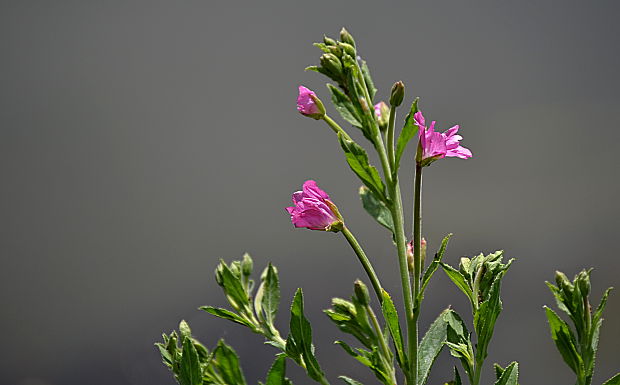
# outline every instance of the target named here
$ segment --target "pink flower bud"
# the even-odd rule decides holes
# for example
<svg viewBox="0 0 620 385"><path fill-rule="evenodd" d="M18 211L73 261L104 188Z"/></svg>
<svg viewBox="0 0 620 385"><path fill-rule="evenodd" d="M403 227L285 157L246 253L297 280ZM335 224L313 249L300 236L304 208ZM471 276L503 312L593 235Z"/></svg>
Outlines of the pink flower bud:
<svg viewBox="0 0 620 385"><path fill-rule="evenodd" d="M303 86L299 86L299 94L297 100L297 109L302 115L318 119L322 118L325 114L325 109L322 103L313 91Z"/></svg>
<svg viewBox="0 0 620 385"><path fill-rule="evenodd" d="M457 157L462 159L466 159L472 157L471 150L460 146L461 135L456 135L460 127L456 125L442 133L434 131L435 121L432 121L428 129L425 124L425 119L420 110L414 114L414 123L420 128L418 132L422 153L418 155L417 162L423 166L428 165L434 161L446 157Z"/></svg>
<svg viewBox="0 0 620 385"><path fill-rule="evenodd" d="M295 206L286 208L287 212L291 215L291 221L295 227L304 227L312 230L331 231L336 232L341 230L343 225L343 221L337 208L329 199L329 196L317 186L316 182L312 180L308 180L303 185L302 191L293 192L292 199Z"/></svg>

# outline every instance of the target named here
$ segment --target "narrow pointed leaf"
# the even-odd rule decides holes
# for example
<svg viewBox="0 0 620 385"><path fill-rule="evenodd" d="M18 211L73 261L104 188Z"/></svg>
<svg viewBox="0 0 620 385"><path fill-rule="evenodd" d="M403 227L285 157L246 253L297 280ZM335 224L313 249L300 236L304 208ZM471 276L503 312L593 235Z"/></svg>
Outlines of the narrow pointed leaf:
<svg viewBox="0 0 620 385"><path fill-rule="evenodd" d="M201 306L200 309L218 317L232 321L248 327L254 330L255 326L251 323L237 314L230 311L226 309L209 306Z"/></svg>
<svg viewBox="0 0 620 385"><path fill-rule="evenodd" d="M339 376L338 378L342 379L345 382L349 385L363 385L362 383L346 376Z"/></svg>
<svg viewBox="0 0 620 385"><path fill-rule="evenodd" d="M417 97L412 104L410 111L405 120L405 122L401 132L397 140L395 156L395 168L394 173L398 170L400 163L401 158L404 152L407 145L411 139L415 137L418 131L418 126L414 122L414 115L418 110L418 103L419 99Z"/></svg>
<svg viewBox="0 0 620 385"><path fill-rule="evenodd" d="M263 294L261 302L263 312L267 323L272 326L277 313L280 301L280 292L278 275L275 268L270 262L266 270L265 278L262 284L263 288Z"/></svg>
<svg viewBox="0 0 620 385"><path fill-rule="evenodd" d="M547 307L545 309L551 331L552 337L566 364L577 374L583 373L583 361L576 347L577 343L574 335L567 323L560 318L554 311Z"/></svg>
<svg viewBox="0 0 620 385"><path fill-rule="evenodd" d="M468 298L473 305L476 301L473 297L473 293L466 280L462 273L450 266L444 263L440 263L443 269L448 276L453 282Z"/></svg>
<svg viewBox="0 0 620 385"><path fill-rule="evenodd" d="M373 191L375 197L384 202L386 201L385 194L385 187L381 178L376 168L370 165L366 151L355 142L345 139L339 133L339 138L341 146L344 151L347 162L352 170L369 189Z"/></svg>
<svg viewBox="0 0 620 385"><path fill-rule="evenodd" d="M446 314L451 310L448 309L443 311L431 325L422 339L419 345L418 352L418 369L419 383L422 385L426 384L431 367L443 348L447 339L447 322L445 318Z"/></svg>
<svg viewBox="0 0 620 385"><path fill-rule="evenodd" d="M361 129L362 125L360 121L360 113L347 96L339 89L331 84L327 84L327 88L328 88L331 94L331 99L337 111L340 113L341 117L352 125Z"/></svg>
<svg viewBox="0 0 620 385"><path fill-rule="evenodd" d="M439 266L445 252L448 243L450 239L453 234L451 232L442 240L440 248L436 254L433 260L424 273L421 281L420 298L423 297L424 292L432 277L435 272Z"/></svg>
<svg viewBox="0 0 620 385"><path fill-rule="evenodd" d="M605 382L603 385L620 385L620 373L617 374Z"/></svg>
<svg viewBox="0 0 620 385"><path fill-rule="evenodd" d="M366 61L362 60L361 65L361 71L371 100L373 99L375 95L377 90L374 85L374 83L371 77L369 69L367 65Z"/></svg>
<svg viewBox="0 0 620 385"><path fill-rule="evenodd" d="M220 373L226 384L235 385L245 385L246 382L239 364L239 358L234 350L222 340L220 340L215 351L215 358Z"/></svg>
<svg viewBox="0 0 620 385"><path fill-rule="evenodd" d="M288 384L287 380L285 376L286 368L286 355L280 353L276 358L269 371L267 376L265 385L286 385Z"/></svg>
<svg viewBox="0 0 620 385"><path fill-rule="evenodd" d="M382 304L382 311L395 346L396 350L397 359L401 367L406 367L405 353L404 344L400 325L396 308L389 294L383 289L382 294L383 299Z"/></svg>
<svg viewBox="0 0 620 385"><path fill-rule="evenodd" d="M312 343L312 333L311 326L304 313L303 293L301 289L297 289L291 308L290 331L290 336L294 341L297 351L302 353L307 373L314 380L319 381L325 376L314 354L314 349ZM289 344L287 340L287 352Z"/></svg>

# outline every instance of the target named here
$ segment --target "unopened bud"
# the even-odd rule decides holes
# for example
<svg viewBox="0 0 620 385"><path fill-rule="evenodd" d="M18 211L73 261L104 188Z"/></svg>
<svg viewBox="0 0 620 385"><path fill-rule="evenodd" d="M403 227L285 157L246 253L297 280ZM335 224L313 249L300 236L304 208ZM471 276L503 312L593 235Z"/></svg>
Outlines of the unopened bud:
<svg viewBox="0 0 620 385"><path fill-rule="evenodd" d="M396 107L400 106L401 105L404 98L404 93L405 89L404 84L402 81L398 81L392 86L390 98L390 105Z"/></svg>
<svg viewBox="0 0 620 385"><path fill-rule="evenodd" d="M589 274L586 270L582 270L577 276L576 279L576 283L578 286L581 293L584 297L589 295L590 289L590 283Z"/></svg>
<svg viewBox="0 0 620 385"><path fill-rule="evenodd" d="M354 46L353 45L341 42L339 42L338 45L342 50L352 57L356 57L356 51Z"/></svg>
<svg viewBox="0 0 620 385"><path fill-rule="evenodd" d="M352 35L343 27L340 33L340 40L345 43L349 44L355 48L355 42Z"/></svg>
<svg viewBox="0 0 620 385"><path fill-rule="evenodd" d="M333 39L327 36L324 36L323 41L327 46L333 46L337 44L337 42Z"/></svg>
<svg viewBox="0 0 620 385"><path fill-rule="evenodd" d="M320 58L320 65L324 68L329 72L334 75L340 75L342 72L342 65L338 57L330 53L326 53L328 54L323 54Z"/></svg>
<svg viewBox="0 0 620 385"><path fill-rule="evenodd" d="M559 289L572 291L573 290L573 286L570 281L566 276L565 274L559 271L556 271L555 280L557 285Z"/></svg>
<svg viewBox="0 0 620 385"><path fill-rule="evenodd" d="M370 303L370 298L367 286L360 280L359 279L354 282L354 292L357 299L364 307Z"/></svg>
<svg viewBox="0 0 620 385"><path fill-rule="evenodd" d="M414 249L414 244L413 240L407 243L407 257L408 267L410 272L413 272L415 268ZM427 243L424 237L421 240L421 245L420 249L421 255L421 261L425 261L426 257Z"/></svg>
<svg viewBox="0 0 620 385"><path fill-rule="evenodd" d="M297 109L302 115L307 116L313 118L317 120L322 119L325 115L325 108L323 104L313 91L303 86L299 86L299 94L297 100Z"/></svg>
<svg viewBox="0 0 620 385"><path fill-rule="evenodd" d="M375 114L376 115L378 124L381 131L385 131L387 129L389 118L390 111L389 108L385 102L381 101L374 106Z"/></svg>
<svg viewBox="0 0 620 385"><path fill-rule="evenodd" d="M253 266L253 262L248 253L244 254L241 267L242 267L242 272L244 276L249 276L252 274Z"/></svg>

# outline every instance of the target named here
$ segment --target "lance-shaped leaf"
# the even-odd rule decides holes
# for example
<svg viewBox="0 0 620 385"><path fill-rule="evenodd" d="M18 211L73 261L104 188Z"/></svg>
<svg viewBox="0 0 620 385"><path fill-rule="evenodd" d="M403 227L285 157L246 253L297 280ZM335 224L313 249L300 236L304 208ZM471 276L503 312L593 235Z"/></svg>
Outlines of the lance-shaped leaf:
<svg viewBox="0 0 620 385"><path fill-rule="evenodd" d="M227 385L245 385L246 382L240 367L238 356L234 350L222 340L220 340L217 347L214 352L214 358L219 374Z"/></svg>
<svg viewBox="0 0 620 385"><path fill-rule="evenodd" d="M497 381L496 380L495 385L518 385L518 362L513 362L504 369L502 369ZM498 373L498 366L500 370L501 369L496 363L496 376Z"/></svg>
<svg viewBox="0 0 620 385"><path fill-rule="evenodd" d="M303 291L298 289L293 300L291 308L290 333L286 343L286 351L288 355L290 352L296 355L300 354L304 364L307 374L313 379L320 382L324 375L314 354L314 348L312 344L312 333L311 326L304 314Z"/></svg>
<svg viewBox="0 0 620 385"><path fill-rule="evenodd" d="M342 118L354 126L360 128L362 127L361 118L360 119L361 112L353 104L347 95L346 95L339 89L331 84L327 84L327 88L328 88L331 94L331 99L333 104L336 109L340 114Z"/></svg>
<svg viewBox="0 0 620 385"><path fill-rule="evenodd" d="M391 213L388 207L378 198L374 194L369 188L362 186L359 190L359 194L364 208L377 222L389 230L394 234L394 226Z"/></svg>
<svg viewBox="0 0 620 385"><path fill-rule="evenodd" d="M551 309L545 306L546 315L548 319L552 337L565 362L579 377L584 373L583 360L576 347L577 343L574 335L567 324Z"/></svg>
<svg viewBox="0 0 620 385"><path fill-rule="evenodd" d="M415 137L418 131L418 127L414 121L414 115L418 110L418 104L419 98L416 98L412 104L409 114L406 117L404 125L400 134L397 140L395 155L395 166L393 172L394 175L399 167L401 158L404 152L407 145L411 139Z"/></svg>
<svg viewBox="0 0 620 385"><path fill-rule="evenodd" d="M384 290L382 290L382 295L383 299L382 304L382 311L388 328L393 339L396 350L396 354L398 362L402 369L407 367L407 365L403 339L397 311L393 302L389 294Z"/></svg>
<svg viewBox="0 0 620 385"><path fill-rule="evenodd" d="M476 353L477 360L482 361L487 357L487 348L492 337L496 321L502 309L502 304L500 298L500 285L503 274L501 273L496 276L491 286L488 297L486 300L481 303L474 315L474 326L478 339Z"/></svg>
<svg viewBox="0 0 620 385"><path fill-rule="evenodd" d="M274 324L275 318L278 310L280 299L280 292L278 275L275 267L270 262L268 266L261 276L261 284L257 291L255 299L255 307L256 313L260 319L264 320L265 322L270 328L275 329Z"/></svg>
<svg viewBox="0 0 620 385"><path fill-rule="evenodd" d="M361 63L361 70L363 77L365 83L371 100L373 99L375 95L377 90L374 85L374 83L371 77L369 69L367 65L366 61L362 60Z"/></svg>
<svg viewBox="0 0 620 385"><path fill-rule="evenodd" d="M387 366L388 365L382 358L376 347L373 348L371 352L364 349L351 347L343 341L336 341L335 343L342 347L346 352L362 364L372 370L375 375L382 383L387 384L391 383L390 377L387 373L389 369Z"/></svg>
<svg viewBox="0 0 620 385"><path fill-rule="evenodd" d="M473 307L477 299L474 299L472 291L465 277L462 273L455 269L451 266L447 264L439 262L440 264L448 276L457 287L467 296L471 303Z"/></svg>
<svg viewBox="0 0 620 385"><path fill-rule="evenodd" d="M419 297L420 302L423 297L424 291L429 283L432 276L438 268L447 247L448 243L450 239L453 234L451 233L442 239L440 248L435 255L433 260L426 270L421 280L421 287Z"/></svg>
<svg viewBox="0 0 620 385"><path fill-rule="evenodd" d="M441 351L447 340L447 322L446 317L448 312L452 311L449 309L444 310L430 326L420 343L418 349L418 370L419 384L424 385L426 382L432 366Z"/></svg>
<svg viewBox="0 0 620 385"><path fill-rule="evenodd" d="M199 356L190 337L185 337L183 340L183 348L178 377L180 385L202 385L202 370L199 361Z"/></svg>
<svg viewBox="0 0 620 385"><path fill-rule="evenodd" d="M345 139L340 134L338 135L342 149L344 150L347 162L352 170L369 189L374 193L375 197L386 203L385 192L385 187L381 178L376 168L370 165L366 151L355 142Z"/></svg>
<svg viewBox="0 0 620 385"><path fill-rule="evenodd" d="M346 376L339 376L338 378L342 379L345 382L349 385L363 385L362 383Z"/></svg>
<svg viewBox="0 0 620 385"><path fill-rule="evenodd" d="M290 385L290 380L285 376L286 372L286 354L279 354L276 358L269 371L267 375L266 381L265 385Z"/></svg>
<svg viewBox="0 0 620 385"><path fill-rule="evenodd" d="M603 385L620 385L620 373L617 374L605 382Z"/></svg>
<svg viewBox="0 0 620 385"><path fill-rule="evenodd" d="M226 319L232 321L250 328L254 330L257 327L242 317L237 314L230 311L226 309L209 306L203 306L199 308L199 309L207 312L220 318Z"/></svg>
<svg viewBox="0 0 620 385"><path fill-rule="evenodd" d="M474 366L474 354L470 339L470 334L463 320L455 311L452 310L445 313L444 319L447 324L447 340L446 344L450 349L451 356L458 357L467 375L471 378L473 374Z"/></svg>
<svg viewBox="0 0 620 385"><path fill-rule="evenodd" d="M601 319L602 319L602 315L607 302L608 297L613 287L609 287L604 293L599 304L596 309L593 315L592 319L592 323L595 324Z"/></svg>

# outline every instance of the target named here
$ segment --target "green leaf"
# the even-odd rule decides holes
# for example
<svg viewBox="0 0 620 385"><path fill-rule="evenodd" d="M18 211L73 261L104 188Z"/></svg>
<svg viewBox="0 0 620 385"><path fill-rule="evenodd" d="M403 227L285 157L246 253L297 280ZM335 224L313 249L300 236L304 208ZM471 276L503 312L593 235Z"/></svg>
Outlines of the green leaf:
<svg viewBox="0 0 620 385"><path fill-rule="evenodd" d="M291 308L290 331L289 337L293 340L297 352L301 353L303 357L303 361L308 375L316 381L320 381L325 376L314 354L314 349L312 343L312 333L311 326L304 314L303 293L301 289L297 289ZM287 339L287 353L289 343Z"/></svg>
<svg viewBox="0 0 620 385"><path fill-rule="evenodd" d="M478 337L476 355L477 359L484 360L487 356L487 349L493 334L496 321L502 309L502 305L500 299L500 285L503 274L501 273L495 277L490 289L488 298L481 303L474 315L474 327Z"/></svg>
<svg viewBox="0 0 620 385"><path fill-rule="evenodd" d="M265 385L287 385L289 380L285 377L286 367L286 354L279 354L276 358L269 371L267 376Z"/></svg>
<svg viewBox="0 0 620 385"><path fill-rule="evenodd" d="M228 300L233 308L239 311L249 304L249 300L248 295L241 281L241 277L233 273L222 259L216 270L216 279L218 283L223 288Z"/></svg>
<svg viewBox="0 0 620 385"><path fill-rule="evenodd" d="M620 385L620 373L617 374L605 382L603 385Z"/></svg>
<svg viewBox="0 0 620 385"><path fill-rule="evenodd" d="M429 283L432 276L437 269L442 259L450 239L453 234L451 232L442 240L440 248L436 254L433 260L424 273L421 282L421 286L419 300L423 297L424 292L426 288Z"/></svg>
<svg viewBox="0 0 620 385"><path fill-rule="evenodd" d="M192 342L191 338L185 337L183 340L183 348L179 374L178 376L180 385L202 385L202 370L200 366L198 354Z"/></svg>
<svg viewBox="0 0 620 385"><path fill-rule="evenodd" d="M502 372L501 376L499 378L495 383L495 385L518 385L518 362L513 362L505 368Z"/></svg>
<svg viewBox="0 0 620 385"><path fill-rule="evenodd" d="M261 287L263 291L261 302L262 311L266 322L272 327L277 313L280 301L280 292L278 275L276 270L270 262L264 274L264 279L262 279Z"/></svg>
<svg viewBox="0 0 620 385"><path fill-rule="evenodd" d="M553 310L545 306L545 309L551 331L552 337L566 364L579 376L583 371L583 361L576 347L577 343L574 335L567 323L560 318Z"/></svg>
<svg viewBox="0 0 620 385"><path fill-rule="evenodd" d="M434 362L440 353L447 339L447 328L446 313L451 311L448 309L442 312L430 326L419 345L418 352L418 368L419 384L424 385L426 382L431 368Z"/></svg>
<svg viewBox="0 0 620 385"><path fill-rule="evenodd" d="M225 383L231 385L245 385L246 382L239 364L239 358L234 350L222 340L220 340L214 353L217 364L218 370Z"/></svg>
<svg viewBox="0 0 620 385"><path fill-rule="evenodd" d="M473 306L477 300L474 299L472 291L468 284L464 275L460 272L449 265L444 263L439 262L445 272L448 276L453 282L468 298Z"/></svg>
<svg viewBox="0 0 620 385"><path fill-rule="evenodd" d="M353 141L348 140L344 138L340 134L338 135L341 146L345 152L347 162L353 171L370 190L374 193L375 197L379 199L383 202L386 202L385 193L385 187L381 178L376 168L370 165L366 151L363 148Z"/></svg>
<svg viewBox="0 0 620 385"><path fill-rule="evenodd" d="M371 190L364 186L359 188L359 194L364 208L377 222L389 230L394 234L394 226L391 213L388 207L378 198L374 194Z"/></svg>
<svg viewBox="0 0 620 385"><path fill-rule="evenodd" d="M388 328L393 339L396 351L397 359L401 368L407 367L404 344L397 311L393 302L389 294L384 290L382 290L382 295L383 299L382 304L382 311Z"/></svg>
<svg viewBox="0 0 620 385"><path fill-rule="evenodd" d="M248 327L254 330L256 326L237 314L226 309L209 306L203 306L199 308L199 309L207 312L220 318L226 319L240 324Z"/></svg>
<svg viewBox="0 0 620 385"><path fill-rule="evenodd" d="M346 376L339 376L338 378L342 379L345 382L349 385L363 385L361 382L357 381Z"/></svg>
<svg viewBox="0 0 620 385"><path fill-rule="evenodd" d="M328 83L327 87L331 94L331 99L334 106L339 113L340 113L341 117L352 125L361 129L362 125L360 115L361 113L353 104L347 95L346 95L339 89L333 85Z"/></svg>
<svg viewBox="0 0 620 385"><path fill-rule="evenodd" d="M450 352L452 356L459 358L465 371L470 377L473 373L474 362L473 361L473 348L470 341L470 334L462 318L454 310L450 310L445 313L444 318L447 324L447 340L446 345L450 348Z"/></svg>
<svg viewBox="0 0 620 385"><path fill-rule="evenodd" d="M361 71L371 100L373 99L375 95L377 90L374 85L374 83L371 77L369 69L367 65L366 61L362 60L361 63Z"/></svg>
<svg viewBox="0 0 620 385"><path fill-rule="evenodd" d="M419 111L418 108L418 104L419 98L416 98L412 104L410 111L405 120L405 122L401 132L397 140L395 156L395 165L393 173L396 173L399 167L401 158L407 145L411 139L415 137L418 131L418 127L415 123L414 118L414 114Z"/></svg>
<svg viewBox="0 0 620 385"><path fill-rule="evenodd" d="M592 322L595 323L602 318L602 315L607 302L608 297L613 287L609 287L604 293L599 304L596 309L593 315Z"/></svg>

